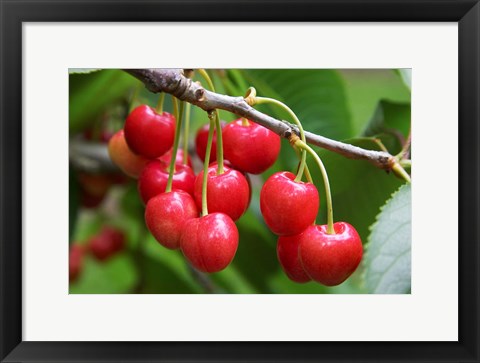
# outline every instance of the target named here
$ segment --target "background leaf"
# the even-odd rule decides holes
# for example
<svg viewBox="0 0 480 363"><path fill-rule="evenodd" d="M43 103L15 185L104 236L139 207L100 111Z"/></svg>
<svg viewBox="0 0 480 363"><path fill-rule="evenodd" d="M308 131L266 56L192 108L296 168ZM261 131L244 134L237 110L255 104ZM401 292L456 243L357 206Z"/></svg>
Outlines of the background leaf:
<svg viewBox="0 0 480 363"><path fill-rule="evenodd" d="M377 222L373 225L365 258L364 263L366 267L365 280L367 290L371 293L378 293L382 294L391 293L410 293L411 289L411 185L409 184L401 187L384 206L377 218Z"/></svg>
<svg viewBox="0 0 480 363"><path fill-rule="evenodd" d="M96 72L102 70L101 68L69 68L69 74L84 74Z"/></svg>
<svg viewBox="0 0 480 363"><path fill-rule="evenodd" d="M97 118L101 116L102 112L120 100L127 100L129 95L129 90L139 86L140 83L135 78L120 70L100 70L102 71L84 74L69 74L69 114L70 134L80 131L93 124Z"/></svg>

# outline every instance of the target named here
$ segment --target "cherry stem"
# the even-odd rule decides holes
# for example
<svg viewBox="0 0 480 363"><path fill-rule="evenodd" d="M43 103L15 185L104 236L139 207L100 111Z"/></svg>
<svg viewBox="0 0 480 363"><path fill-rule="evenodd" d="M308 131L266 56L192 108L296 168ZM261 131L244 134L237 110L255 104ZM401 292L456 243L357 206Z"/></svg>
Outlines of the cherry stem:
<svg viewBox="0 0 480 363"><path fill-rule="evenodd" d="M391 168L394 174L398 177L405 180L407 183L411 183L411 178L409 174L407 173L403 167L400 162L395 162ZM411 161L410 163L410 168L411 166Z"/></svg>
<svg viewBox="0 0 480 363"><path fill-rule="evenodd" d="M213 83L210 77L205 69L198 69L198 72L207 83L211 91L215 92L215 88Z"/></svg>
<svg viewBox="0 0 480 363"><path fill-rule="evenodd" d="M210 158L211 149L213 140L213 135L215 128L215 124L213 112L208 114L209 120L209 129L207 143L206 152L204 162L203 174L202 187L202 216L208 215L207 196L207 184L208 170Z"/></svg>
<svg viewBox="0 0 480 363"><path fill-rule="evenodd" d="M159 114L162 114L163 112L163 106L165 97L165 93L163 92L161 92L159 98L156 108L156 112Z"/></svg>
<svg viewBox="0 0 480 363"><path fill-rule="evenodd" d="M300 136L301 141L306 144L306 141L304 131L302 125L300 121L296 115L288 106L281 102L277 100L272 98L262 97L255 97L255 104L262 104L269 103L274 104L280 107L288 113L292 118L294 122L299 128ZM302 178L306 163L306 151L302 150L301 160L295 180L298 183Z"/></svg>
<svg viewBox="0 0 480 363"><path fill-rule="evenodd" d="M307 181L313 184L313 179L311 175L307 164L305 164L305 171L304 171ZM297 147L292 148L294 149L297 156L300 160L301 163L301 157L300 152Z"/></svg>
<svg viewBox="0 0 480 363"><path fill-rule="evenodd" d="M215 110L215 116L216 128L217 146L216 144L217 150L217 175L220 175L224 173L224 166L223 151L223 147L222 130L219 115L218 110Z"/></svg>
<svg viewBox="0 0 480 363"><path fill-rule="evenodd" d="M170 162L169 171L169 175L165 192L169 192L172 190L173 180L173 176L175 172L176 157L179 143L183 114L185 102L183 101L180 102L180 110L178 113L178 100L175 98L173 98L175 118L176 118L176 123L174 144L172 150L171 158Z"/></svg>
<svg viewBox="0 0 480 363"><path fill-rule="evenodd" d="M189 132L190 118L191 104L187 102L186 104L185 117L184 131L183 150L183 165L187 165L188 163L188 140Z"/></svg>
<svg viewBox="0 0 480 363"><path fill-rule="evenodd" d="M215 122L217 131L216 135L217 139L217 149L216 153L217 153L216 157L217 161L217 175L220 175L224 173L223 148L222 131L219 114L218 110L215 110ZM211 91L215 92L215 88L212 80L205 69L198 69L198 72L207 83Z"/></svg>
<svg viewBox="0 0 480 363"><path fill-rule="evenodd" d="M309 152L316 161L318 165L322 175L324 183L326 196L327 208L327 234L335 234L333 223L333 210L331 194L330 186L328 176L324 165L317 153L308 145L304 142L298 139L294 144L298 147Z"/></svg>

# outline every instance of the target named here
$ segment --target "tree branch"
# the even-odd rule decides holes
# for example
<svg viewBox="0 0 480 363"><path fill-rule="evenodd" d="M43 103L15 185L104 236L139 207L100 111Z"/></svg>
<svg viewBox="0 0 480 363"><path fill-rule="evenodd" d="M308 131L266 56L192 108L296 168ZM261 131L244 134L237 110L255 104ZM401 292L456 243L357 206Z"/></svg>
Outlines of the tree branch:
<svg viewBox="0 0 480 363"><path fill-rule="evenodd" d="M184 71L180 69L125 69L125 71L142 81L150 91L156 93L163 92L171 94L181 100L186 101L197 106L208 112L215 109L221 109L249 119L261 125L270 129L283 137L288 138L292 131L298 134L298 128L290 123L276 119L255 109L248 104L243 97L234 97L215 93L205 89L199 84L184 76ZM342 155L348 158L365 160L382 169L391 170L397 162L395 158L387 152L364 149L353 145L337 141L306 131L305 134L307 142Z"/></svg>

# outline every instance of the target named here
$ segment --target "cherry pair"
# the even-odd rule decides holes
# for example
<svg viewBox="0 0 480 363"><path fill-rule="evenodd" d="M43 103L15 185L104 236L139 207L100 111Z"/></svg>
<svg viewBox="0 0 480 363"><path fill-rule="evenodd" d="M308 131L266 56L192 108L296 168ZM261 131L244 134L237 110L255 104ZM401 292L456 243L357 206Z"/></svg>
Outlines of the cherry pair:
<svg viewBox="0 0 480 363"><path fill-rule="evenodd" d="M199 213L195 202L189 194L181 190L176 190L160 194L150 199L146 205L145 218L148 229L160 244L169 249L176 249L180 248L185 256L194 267L201 271L208 272L216 272L222 270L229 265L235 254L238 244L238 231L232 219L224 213L214 213L198 218Z"/></svg>
<svg viewBox="0 0 480 363"><path fill-rule="evenodd" d="M262 214L268 227L279 236L277 247L277 256L284 271L291 280L302 283L313 280L328 286L338 285L347 279L359 265L363 251L362 243L358 234L350 224L343 222L333 224L334 234L328 233L326 225L314 225L319 207L319 197L317 189L313 184L295 180L295 175L289 172L280 172L271 176L263 185L260 196L260 206Z"/></svg>

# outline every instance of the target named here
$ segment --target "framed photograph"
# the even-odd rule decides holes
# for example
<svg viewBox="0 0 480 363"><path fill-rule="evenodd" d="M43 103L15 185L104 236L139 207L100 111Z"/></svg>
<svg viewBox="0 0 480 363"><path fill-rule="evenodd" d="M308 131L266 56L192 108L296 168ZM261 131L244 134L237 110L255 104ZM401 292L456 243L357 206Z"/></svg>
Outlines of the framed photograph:
<svg viewBox="0 0 480 363"><path fill-rule="evenodd" d="M477 1L369 1L231 2L105 1L19 2L0 0L2 15L1 44L1 177L0 362L82 361L358 361L424 361L479 362L479 129L480 6Z"/></svg>

